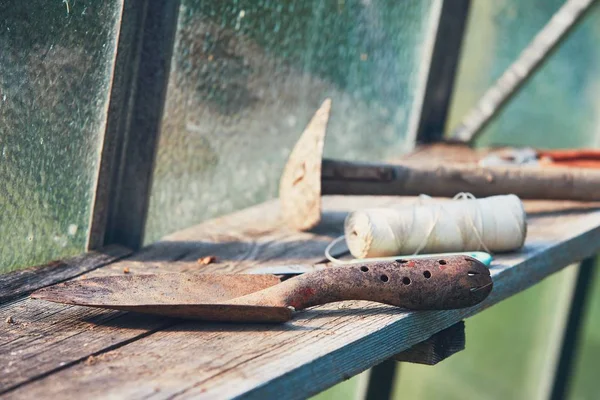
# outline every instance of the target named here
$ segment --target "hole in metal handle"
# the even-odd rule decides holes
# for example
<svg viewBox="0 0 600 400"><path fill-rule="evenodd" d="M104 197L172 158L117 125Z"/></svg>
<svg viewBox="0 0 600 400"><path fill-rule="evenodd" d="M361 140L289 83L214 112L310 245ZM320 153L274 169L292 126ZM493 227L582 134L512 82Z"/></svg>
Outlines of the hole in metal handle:
<svg viewBox="0 0 600 400"><path fill-rule="evenodd" d="M423 274L426 279L432 278L430 277L432 276L430 271L424 271Z"/></svg>
<svg viewBox="0 0 600 400"><path fill-rule="evenodd" d="M382 282L387 282L389 281L389 277L388 276L384 274L383 276L382 274L380 278Z"/></svg>
<svg viewBox="0 0 600 400"><path fill-rule="evenodd" d="M362 272L368 272L369 270L370 269L366 266L361 266L360 269Z"/></svg>
<svg viewBox="0 0 600 400"><path fill-rule="evenodd" d="M410 278L406 277L405 276L402 280L403 284L408 285L410 285L411 281Z"/></svg>

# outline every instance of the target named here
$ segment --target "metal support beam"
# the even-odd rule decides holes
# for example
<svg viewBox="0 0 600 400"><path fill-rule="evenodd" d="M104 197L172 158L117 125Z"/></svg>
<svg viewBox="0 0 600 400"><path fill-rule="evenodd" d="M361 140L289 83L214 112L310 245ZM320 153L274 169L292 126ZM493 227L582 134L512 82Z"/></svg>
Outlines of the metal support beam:
<svg viewBox="0 0 600 400"><path fill-rule="evenodd" d="M88 249L95 249L111 244L120 244L135 250L142 245L150 193L154 161L165 99L171 58L173 50L180 1L125 0L123 9L117 56L114 69L109 108L91 220Z"/></svg>
<svg viewBox="0 0 600 400"><path fill-rule="evenodd" d="M435 36L427 81L416 136L417 143L429 143L440 141L443 135L454 86L470 6L471 0L443 0L437 29Z"/></svg>
<svg viewBox="0 0 600 400"><path fill-rule="evenodd" d="M392 394L394 380L399 363L391 359L389 359L377 365L370 369L368 382L364 400L383 400L390 399Z"/></svg>
<svg viewBox="0 0 600 400"><path fill-rule="evenodd" d="M583 261L578 268L576 282L572 295L568 317L562 341L558 362L555 370L551 394L550 395L550 400L561 400L566 398L569 392L571 382L575 363L580 345L580 341L582 330L584 326L584 319L595 276L595 268L598 257L592 257Z"/></svg>

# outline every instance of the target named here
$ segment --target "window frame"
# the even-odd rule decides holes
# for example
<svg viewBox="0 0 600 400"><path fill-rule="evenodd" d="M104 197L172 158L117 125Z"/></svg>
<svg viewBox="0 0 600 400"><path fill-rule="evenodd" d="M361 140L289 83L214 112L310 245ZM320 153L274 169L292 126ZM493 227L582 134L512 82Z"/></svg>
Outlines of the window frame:
<svg viewBox="0 0 600 400"><path fill-rule="evenodd" d="M108 245L118 244L136 250L142 246L151 188L153 168L165 100L180 5L180 1L124 0L122 17L108 107L106 129L104 136L92 206L87 246L87 250L96 250Z"/></svg>
<svg viewBox="0 0 600 400"><path fill-rule="evenodd" d="M102 141L102 148L92 206L87 244L87 250L96 250L109 245L121 245L136 250L142 247L152 184L152 178L169 76L169 70L176 37L180 0L165 2L124 0L108 107L106 128ZM449 107L471 0L433 0L432 19L424 46L428 46L422 59L426 64L422 70L416 96L420 106L413 108L411 131L408 136L413 143L430 143L441 140Z"/></svg>

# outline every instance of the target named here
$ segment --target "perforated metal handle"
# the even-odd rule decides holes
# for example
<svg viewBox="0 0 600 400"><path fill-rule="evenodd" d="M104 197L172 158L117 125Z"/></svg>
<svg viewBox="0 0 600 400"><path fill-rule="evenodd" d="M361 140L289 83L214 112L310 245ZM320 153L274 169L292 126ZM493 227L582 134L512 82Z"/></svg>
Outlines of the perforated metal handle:
<svg viewBox="0 0 600 400"><path fill-rule="evenodd" d="M413 310L437 310L463 308L475 305L487 297L493 286L488 268L481 262L469 256L457 256L428 258L398 259L394 261L344 265L302 275L261 291L230 301L234 304L293 307L298 310L317 305L346 300L367 300L396 306Z"/></svg>

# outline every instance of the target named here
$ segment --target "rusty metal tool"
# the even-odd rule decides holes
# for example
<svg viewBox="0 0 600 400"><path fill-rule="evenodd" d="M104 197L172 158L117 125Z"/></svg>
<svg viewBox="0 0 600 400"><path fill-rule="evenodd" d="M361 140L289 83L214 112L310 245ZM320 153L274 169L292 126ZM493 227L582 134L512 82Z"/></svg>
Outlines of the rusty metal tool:
<svg viewBox="0 0 600 400"><path fill-rule="evenodd" d="M432 196L451 197L460 192L469 192L478 197L512 193L523 199L544 199L590 201L600 200L600 170L565 167L548 168L533 166L500 165L482 166L475 163L455 163L428 161L405 161L393 164L351 162L322 158L324 142L332 102L328 98L316 112L292 151L281 177L279 191L282 216L288 225L299 230L311 229L319 223L321 216L321 194L354 195L394 195L411 196L425 194Z"/></svg>
<svg viewBox="0 0 600 400"><path fill-rule="evenodd" d="M476 259L466 256L419 259L399 259L395 261L345 265L316 272L307 273L282 282L273 275L187 274L132 275L100 277L71 281L42 289L32 294L33 298L68 304L138 312L201 320L241 322L283 322L291 320L293 310L301 310L318 305L347 300L367 300L400 307L411 310L439 310L463 308L473 306L484 300L492 290L493 283L488 268Z"/></svg>
<svg viewBox="0 0 600 400"><path fill-rule="evenodd" d="M263 274L282 275L286 276L291 275L295 275L332 268L340 264L321 263L316 264L293 264L273 266L255 267L244 272L248 274ZM448 253L428 254L407 256L412 260L426 258L440 258L452 256L468 256L473 258L488 266L490 265L493 257L488 253L476 251L472 252ZM397 256L395 257L388 257L365 259L357 259L344 261L345 265L353 264L360 264L378 262L393 261L403 257Z"/></svg>

